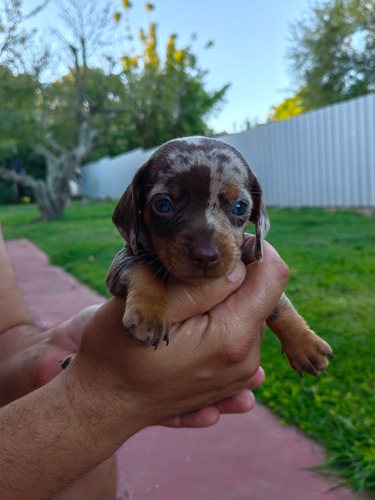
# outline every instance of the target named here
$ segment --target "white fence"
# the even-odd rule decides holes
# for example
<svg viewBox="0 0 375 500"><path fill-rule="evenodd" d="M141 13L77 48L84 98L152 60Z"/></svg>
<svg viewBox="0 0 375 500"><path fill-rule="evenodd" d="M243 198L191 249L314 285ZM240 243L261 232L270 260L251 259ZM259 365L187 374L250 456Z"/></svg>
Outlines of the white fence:
<svg viewBox="0 0 375 500"><path fill-rule="evenodd" d="M269 123L238 134L221 136L220 139L236 147L245 157L257 175L262 185L266 204L270 206L296 207L301 206L329 206L348 207L375 206L375 93L366 96L316 110L287 120ZM138 149L113 158L105 158L89 164L82 169L83 191L87 196L97 198L119 198L137 170L147 159L154 150L144 151Z"/></svg>

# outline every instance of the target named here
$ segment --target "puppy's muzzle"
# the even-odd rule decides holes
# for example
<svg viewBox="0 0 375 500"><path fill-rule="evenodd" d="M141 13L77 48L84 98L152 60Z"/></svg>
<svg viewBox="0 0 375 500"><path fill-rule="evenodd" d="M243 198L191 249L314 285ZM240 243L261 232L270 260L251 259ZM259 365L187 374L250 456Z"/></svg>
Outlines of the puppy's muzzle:
<svg viewBox="0 0 375 500"><path fill-rule="evenodd" d="M217 245L194 245L189 251L189 257L194 267L198 268L205 273L206 272L215 268L219 264L221 255L221 251Z"/></svg>

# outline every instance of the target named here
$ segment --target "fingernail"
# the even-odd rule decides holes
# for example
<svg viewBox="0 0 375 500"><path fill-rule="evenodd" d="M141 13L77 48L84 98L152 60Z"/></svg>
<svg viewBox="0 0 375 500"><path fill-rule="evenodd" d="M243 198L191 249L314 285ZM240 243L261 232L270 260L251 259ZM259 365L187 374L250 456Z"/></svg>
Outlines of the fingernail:
<svg viewBox="0 0 375 500"><path fill-rule="evenodd" d="M246 271L246 270L245 266L240 262L239 262L231 273L227 276L228 280L232 282L236 282L241 280L244 278Z"/></svg>

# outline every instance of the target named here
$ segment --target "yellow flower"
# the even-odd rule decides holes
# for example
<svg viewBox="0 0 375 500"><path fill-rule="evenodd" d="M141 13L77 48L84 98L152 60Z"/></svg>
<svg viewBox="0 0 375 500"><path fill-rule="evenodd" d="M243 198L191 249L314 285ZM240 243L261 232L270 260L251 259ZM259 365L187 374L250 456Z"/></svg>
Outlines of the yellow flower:
<svg viewBox="0 0 375 500"><path fill-rule="evenodd" d="M143 29L141 28L139 31L139 35L142 43L145 45L147 42L147 38L145 33Z"/></svg>
<svg viewBox="0 0 375 500"><path fill-rule="evenodd" d="M138 56L135 55L131 57L127 56L123 56L121 59L122 64L124 69L127 70L132 68L136 68L138 65Z"/></svg>
<svg viewBox="0 0 375 500"><path fill-rule="evenodd" d="M117 12L115 12L113 16L115 21L118 22L120 21L121 17L121 13Z"/></svg>
<svg viewBox="0 0 375 500"><path fill-rule="evenodd" d="M31 199L29 196L23 196L21 199L22 202L25 203L30 203Z"/></svg>
<svg viewBox="0 0 375 500"><path fill-rule="evenodd" d="M137 67L139 58L138 56L134 55L130 60L130 62L133 67Z"/></svg>
<svg viewBox="0 0 375 500"><path fill-rule="evenodd" d="M122 0L123 5L125 9L130 9L132 6L131 2L128 0Z"/></svg>
<svg viewBox="0 0 375 500"><path fill-rule="evenodd" d="M174 54L174 58L177 63L181 65L183 64L185 56L185 51L183 50L176 50Z"/></svg>
<svg viewBox="0 0 375 500"><path fill-rule="evenodd" d="M154 10L155 8L155 6L154 5L150 3L146 3L145 6L146 11L150 11L149 12Z"/></svg>

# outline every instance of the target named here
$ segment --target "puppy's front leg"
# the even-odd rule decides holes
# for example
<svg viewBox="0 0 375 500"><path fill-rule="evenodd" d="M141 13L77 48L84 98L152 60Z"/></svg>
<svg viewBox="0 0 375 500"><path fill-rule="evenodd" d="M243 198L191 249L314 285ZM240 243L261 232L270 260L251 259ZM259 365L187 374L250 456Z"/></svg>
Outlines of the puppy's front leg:
<svg viewBox="0 0 375 500"><path fill-rule="evenodd" d="M283 294L270 317L266 321L269 327L278 337L281 343L283 351L286 355L292 368L301 375L303 371L311 375L317 375L321 372L325 373L325 370L328 365L327 357L333 357L332 350L328 343L323 340L310 329L305 321L297 312L285 294Z"/></svg>
<svg viewBox="0 0 375 500"><path fill-rule="evenodd" d="M126 330L131 333L140 341L148 345L153 345L157 347L161 340L165 340L168 345L169 339L168 332L169 328L168 319L168 306L166 298L166 291L165 284L159 277L155 275L155 271L148 265L138 265L131 271L127 277L127 294L125 310L122 322Z"/></svg>
<svg viewBox="0 0 375 500"><path fill-rule="evenodd" d="M126 246L116 255L109 269L106 280L109 292L115 296L126 297L126 304L123 319L123 323L126 330L131 333L140 341L148 345L152 344L156 346L164 339L168 344L168 327L166 291L165 284L150 265L144 262L143 258L135 256L129 246Z"/></svg>

